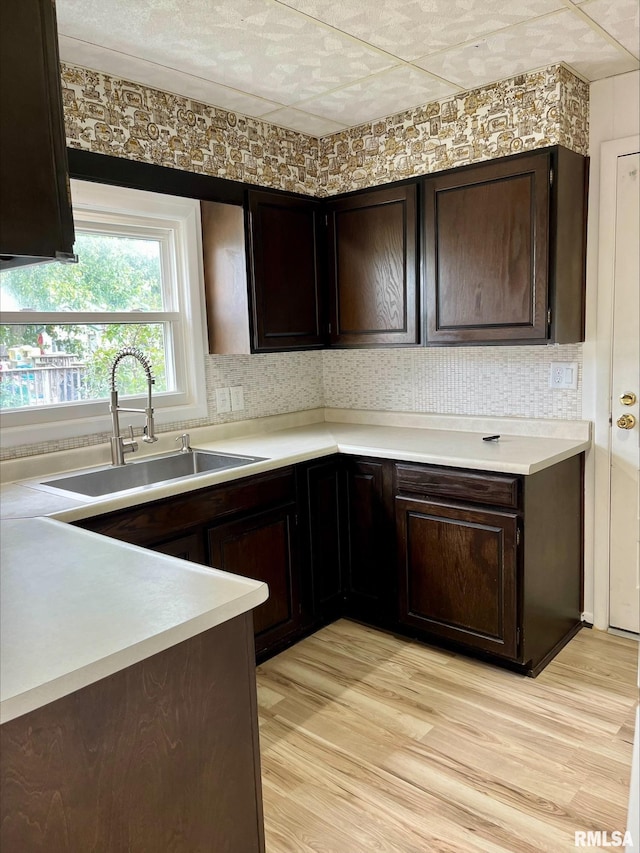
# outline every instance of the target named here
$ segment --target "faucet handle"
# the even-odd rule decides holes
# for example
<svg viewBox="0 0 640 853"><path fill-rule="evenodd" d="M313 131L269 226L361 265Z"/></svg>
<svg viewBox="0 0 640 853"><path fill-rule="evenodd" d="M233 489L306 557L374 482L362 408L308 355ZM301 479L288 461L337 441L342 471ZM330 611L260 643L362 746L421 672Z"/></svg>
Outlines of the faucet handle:
<svg viewBox="0 0 640 853"><path fill-rule="evenodd" d="M176 442L181 441L181 452L192 452L192 448L190 446L190 437L189 433L184 433L175 439Z"/></svg>

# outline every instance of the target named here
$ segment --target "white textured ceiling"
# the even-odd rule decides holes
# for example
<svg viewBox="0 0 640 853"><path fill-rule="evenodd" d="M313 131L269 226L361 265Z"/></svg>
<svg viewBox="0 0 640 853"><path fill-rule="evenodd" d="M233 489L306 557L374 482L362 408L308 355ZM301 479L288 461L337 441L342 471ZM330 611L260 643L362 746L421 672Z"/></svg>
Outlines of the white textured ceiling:
<svg viewBox="0 0 640 853"><path fill-rule="evenodd" d="M320 136L523 72L563 62L589 82L640 68L639 0L393 0L162 0L58 0L57 7L61 59L314 135Z"/></svg>

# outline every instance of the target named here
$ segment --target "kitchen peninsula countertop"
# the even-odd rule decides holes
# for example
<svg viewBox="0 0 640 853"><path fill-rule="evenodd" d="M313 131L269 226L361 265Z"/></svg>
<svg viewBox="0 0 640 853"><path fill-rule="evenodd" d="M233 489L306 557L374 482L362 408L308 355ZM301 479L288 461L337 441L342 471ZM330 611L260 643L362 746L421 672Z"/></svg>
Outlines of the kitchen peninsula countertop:
<svg viewBox="0 0 640 853"><path fill-rule="evenodd" d="M525 475L532 474L590 448L590 423L584 422L460 418L406 414L316 410L232 425L190 430L192 447L267 458L239 468L142 488L99 499L49 493L35 487L33 480L68 470L108 463L108 450L102 446L3 463L0 496L2 515L2 605L1 720L9 720L87 685L255 607L268 598L266 585L103 537L65 523L338 453ZM155 453L174 449L175 433L161 435ZM481 441L484 435L501 434L497 442Z"/></svg>

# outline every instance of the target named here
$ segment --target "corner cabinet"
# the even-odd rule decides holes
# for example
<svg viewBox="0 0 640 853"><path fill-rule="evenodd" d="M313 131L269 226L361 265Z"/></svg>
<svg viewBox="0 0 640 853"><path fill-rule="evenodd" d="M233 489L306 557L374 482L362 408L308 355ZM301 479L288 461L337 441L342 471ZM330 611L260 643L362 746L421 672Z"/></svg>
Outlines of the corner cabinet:
<svg viewBox="0 0 640 853"><path fill-rule="evenodd" d="M320 269L322 229L320 202L279 193L248 191L246 208L221 202L201 201L202 236L209 350L213 354L244 354L318 348L324 346L326 326Z"/></svg>
<svg viewBox="0 0 640 853"><path fill-rule="evenodd" d="M587 160L581 155L558 146L536 152L451 170L426 178L423 183L424 226L423 237L426 301L426 342L430 344L525 343L566 343L584 340L584 300Z"/></svg>
<svg viewBox="0 0 640 853"><path fill-rule="evenodd" d="M73 260L74 229L70 196L60 77L55 7L51 0L3 0L0 33L0 161L0 186L2 190L2 211L0 215L0 270L46 260Z"/></svg>
<svg viewBox="0 0 640 853"><path fill-rule="evenodd" d="M331 200L326 203L328 234L328 280L330 311L330 345L342 347L365 347L385 345L416 345L420 340L416 205L417 201L417 185L406 184L397 187L368 191Z"/></svg>
<svg viewBox="0 0 640 853"><path fill-rule="evenodd" d="M324 344L325 337L319 264L320 258L320 242L321 204L310 199L289 197L274 193L250 191L248 195L248 228L250 271L250 287L253 316L253 352L261 352L316 348Z"/></svg>

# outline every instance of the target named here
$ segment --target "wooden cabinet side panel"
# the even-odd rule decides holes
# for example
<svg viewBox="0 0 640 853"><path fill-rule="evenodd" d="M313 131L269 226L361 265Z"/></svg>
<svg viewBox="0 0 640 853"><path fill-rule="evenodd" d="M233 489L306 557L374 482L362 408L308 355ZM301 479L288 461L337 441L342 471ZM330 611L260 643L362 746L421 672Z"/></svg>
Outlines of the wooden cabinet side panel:
<svg viewBox="0 0 640 853"><path fill-rule="evenodd" d="M246 269L244 211L240 206L208 201L200 201L205 291L209 352L216 354L249 354L251 350L250 343L250 318Z"/></svg>
<svg viewBox="0 0 640 853"><path fill-rule="evenodd" d="M559 147L557 151L556 179L554 189L555 206L552 211L551 240L551 286L553 290L553 305L552 328L553 338L556 343L572 343L584 340L585 326L586 245L587 204L589 160L572 151Z"/></svg>
<svg viewBox="0 0 640 853"><path fill-rule="evenodd" d="M581 454L526 477L524 484L524 564L522 641L525 660L531 660L534 666L580 623L582 606L583 544L582 468L583 458Z"/></svg>
<svg viewBox="0 0 640 853"><path fill-rule="evenodd" d="M264 853L261 788L251 624L251 614L245 614L4 725L0 730L0 846L4 853L75 853L92 850L169 851L176 853L211 850L221 853Z"/></svg>

